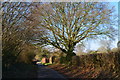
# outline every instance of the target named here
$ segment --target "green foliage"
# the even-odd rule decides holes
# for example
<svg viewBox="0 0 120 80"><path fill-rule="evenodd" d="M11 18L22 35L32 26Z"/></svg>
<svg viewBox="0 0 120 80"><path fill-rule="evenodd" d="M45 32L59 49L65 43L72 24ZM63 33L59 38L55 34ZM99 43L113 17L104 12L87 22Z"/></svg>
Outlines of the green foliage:
<svg viewBox="0 0 120 80"><path fill-rule="evenodd" d="M42 64L48 66L46 65L51 65L51 63L40 63Z"/></svg>

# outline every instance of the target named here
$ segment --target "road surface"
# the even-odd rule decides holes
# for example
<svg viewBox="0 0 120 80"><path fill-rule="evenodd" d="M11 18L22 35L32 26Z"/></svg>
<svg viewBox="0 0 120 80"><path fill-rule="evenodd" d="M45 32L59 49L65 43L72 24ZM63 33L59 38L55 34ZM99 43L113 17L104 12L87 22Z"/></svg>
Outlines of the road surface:
<svg viewBox="0 0 120 80"><path fill-rule="evenodd" d="M41 64L38 64L38 78L40 79L44 79L44 78L49 79L53 79L56 80L54 79L59 80L61 79L62 80L68 80L64 78L66 77L64 77L56 71L50 68L48 68L48 67Z"/></svg>

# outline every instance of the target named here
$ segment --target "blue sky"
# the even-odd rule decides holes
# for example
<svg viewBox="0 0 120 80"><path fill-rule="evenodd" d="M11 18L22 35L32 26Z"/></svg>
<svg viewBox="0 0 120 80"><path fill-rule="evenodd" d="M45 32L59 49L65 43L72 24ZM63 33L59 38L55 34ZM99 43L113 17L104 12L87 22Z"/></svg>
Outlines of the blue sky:
<svg viewBox="0 0 120 80"><path fill-rule="evenodd" d="M97 50L100 46L100 45L97 40L91 40L87 42L89 43L86 48L92 50ZM111 7L112 6L115 6L115 11L116 9L115 13L118 14L118 3L116 2L110 2ZM115 36L115 41L113 41L112 46L112 48L117 47L118 37L119 36Z"/></svg>

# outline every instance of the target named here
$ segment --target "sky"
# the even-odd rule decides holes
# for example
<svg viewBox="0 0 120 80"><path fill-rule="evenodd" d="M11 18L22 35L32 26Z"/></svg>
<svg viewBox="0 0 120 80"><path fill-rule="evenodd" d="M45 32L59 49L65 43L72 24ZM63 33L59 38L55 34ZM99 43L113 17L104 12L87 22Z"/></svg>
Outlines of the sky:
<svg viewBox="0 0 120 80"><path fill-rule="evenodd" d="M86 49L95 50L96 50L101 46L99 42L97 41L99 40L89 40L87 45L85 46L87 46ZM112 6L115 6L115 11L116 9L115 13L118 14L118 3L116 2L110 2L111 7ZM115 36L115 41L113 41L112 45L112 49L113 48L117 47L118 37L119 36Z"/></svg>
<svg viewBox="0 0 120 80"><path fill-rule="evenodd" d="M0 0L3 1L7 1L11 2L9 1L13 2L17 2L21 1L22 2L27 2L25 1L30 2L41 2L39 1L46 2L69 2L67 1L78 2L82 1L85 2L83 1L90 2L90 1L97 2L118 2L120 0Z"/></svg>

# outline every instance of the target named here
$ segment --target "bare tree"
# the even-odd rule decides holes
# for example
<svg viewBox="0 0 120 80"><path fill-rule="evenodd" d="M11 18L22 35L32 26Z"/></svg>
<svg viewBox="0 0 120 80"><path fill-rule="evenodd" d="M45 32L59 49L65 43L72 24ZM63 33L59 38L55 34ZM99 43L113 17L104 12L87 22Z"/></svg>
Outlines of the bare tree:
<svg viewBox="0 0 120 80"><path fill-rule="evenodd" d="M111 37L114 35L115 29L113 26L114 24L113 20L115 21L114 16L113 18L114 13L113 15L114 10L113 7L107 6L109 5L105 3L91 2L81 2L77 3L73 2L69 2L65 3L66 2L61 2L59 3L44 3L40 5L34 11L33 9L33 13L31 16L38 20L39 24L37 27L39 26L44 28L48 31L48 35L44 35L42 38L45 42L61 50L67 54L67 56L65 57L70 58L67 60L70 60L73 55L74 57L75 53L73 51L76 44L80 42L81 42L87 38L94 37L99 37L103 35L106 36Z"/></svg>
<svg viewBox="0 0 120 80"><path fill-rule="evenodd" d="M24 48L23 47L27 42L27 44L29 43L33 43L31 42L35 39L36 35L36 32L33 26L37 23L34 22L34 23L35 24L31 23L30 22L32 20L27 17L31 14L31 10L35 8L37 4L40 4L38 3L34 3L18 2L6 2L2 3L2 11L3 9L2 14L2 54L4 66L7 65L14 63L17 59L18 55L21 53ZM39 33L41 33L40 30ZM29 24L28 23L29 21Z"/></svg>

